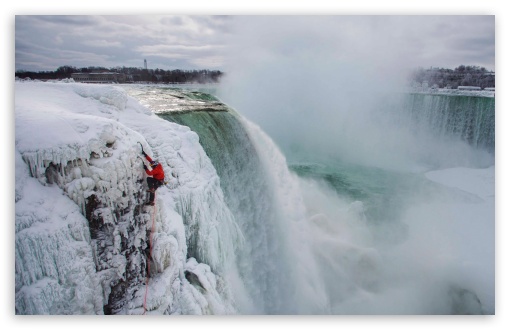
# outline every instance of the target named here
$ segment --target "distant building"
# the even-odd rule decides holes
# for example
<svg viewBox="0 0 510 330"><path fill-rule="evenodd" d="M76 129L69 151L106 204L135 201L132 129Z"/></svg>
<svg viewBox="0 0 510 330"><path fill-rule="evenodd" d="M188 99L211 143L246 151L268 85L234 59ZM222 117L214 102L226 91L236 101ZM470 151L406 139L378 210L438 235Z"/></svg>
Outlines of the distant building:
<svg viewBox="0 0 510 330"><path fill-rule="evenodd" d="M481 90L481 87L475 86L458 86L458 90Z"/></svg>
<svg viewBox="0 0 510 330"><path fill-rule="evenodd" d="M495 91L495 87L487 87L483 90L488 91Z"/></svg>
<svg viewBox="0 0 510 330"><path fill-rule="evenodd" d="M108 72L103 72L101 73L72 73L71 76L76 82L89 83L126 83L126 75L122 73Z"/></svg>

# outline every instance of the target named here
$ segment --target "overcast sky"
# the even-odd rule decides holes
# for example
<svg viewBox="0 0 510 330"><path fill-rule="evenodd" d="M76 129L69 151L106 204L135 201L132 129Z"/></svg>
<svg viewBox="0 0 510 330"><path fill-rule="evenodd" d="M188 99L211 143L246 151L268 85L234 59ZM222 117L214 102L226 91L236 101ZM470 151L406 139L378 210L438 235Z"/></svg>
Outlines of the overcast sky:
<svg viewBox="0 0 510 330"><path fill-rule="evenodd" d="M69 65L78 67L101 66L109 68L118 66L143 67L144 59L147 59L149 68L172 69L195 69L199 68L212 69L220 68L223 64L223 55L225 44L225 37L228 33L228 17L220 16L136 16L38 16L16 16L15 27L15 47L16 69L33 70L53 70L62 65Z"/></svg>
<svg viewBox="0 0 510 330"><path fill-rule="evenodd" d="M78 67L101 66L109 68L119 66L142 67L146 58L150 69L214 69L227 70L232 67L229 62L236 59L236 52L259 54L254 56L302 56L329 55L341 59L347 54L358 56L387 57L393 56L395 61L405 61L417 66L428 67L433 66L454 68L461 64L482 66L491 70L495 69L495 17L490 15L480 16L287 16L167 16L145 15L113 16L72 16L15 15L15 70L54 70L60 66L67 65Z"/></svg>

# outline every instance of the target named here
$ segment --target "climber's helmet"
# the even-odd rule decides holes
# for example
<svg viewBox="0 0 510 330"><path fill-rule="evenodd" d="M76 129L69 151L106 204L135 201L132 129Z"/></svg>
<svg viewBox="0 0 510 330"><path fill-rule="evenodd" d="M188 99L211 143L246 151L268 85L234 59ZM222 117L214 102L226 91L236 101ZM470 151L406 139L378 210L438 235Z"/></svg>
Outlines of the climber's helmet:
<svg viewBox="0 0 510 330"><path fill-rule="evenodd" d="M158 164L157 160L154 160L150 162L150 163L153 168L157 166Z"/></svg>

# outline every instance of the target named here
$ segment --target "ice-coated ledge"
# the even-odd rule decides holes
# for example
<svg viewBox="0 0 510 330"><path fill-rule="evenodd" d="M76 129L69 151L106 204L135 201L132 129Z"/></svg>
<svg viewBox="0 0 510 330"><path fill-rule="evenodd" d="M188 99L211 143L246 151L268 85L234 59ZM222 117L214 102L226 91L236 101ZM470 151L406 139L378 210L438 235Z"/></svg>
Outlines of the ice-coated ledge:
<svg viewBox="0 0 510 330"><path fill-rule="evenodd" d="M211 112L222 111L228 111L227 107L221 102L209 94L198 91L186 90L177 88L173 88L159 85L150 86L137 86L134 88L130 85L124 85L123 88L125 88L128 94L138 99L141 104L148 107L155 113L159 114L171 112L180 112L207 111ZM153 96L157 93L157 97Z"/></svg>

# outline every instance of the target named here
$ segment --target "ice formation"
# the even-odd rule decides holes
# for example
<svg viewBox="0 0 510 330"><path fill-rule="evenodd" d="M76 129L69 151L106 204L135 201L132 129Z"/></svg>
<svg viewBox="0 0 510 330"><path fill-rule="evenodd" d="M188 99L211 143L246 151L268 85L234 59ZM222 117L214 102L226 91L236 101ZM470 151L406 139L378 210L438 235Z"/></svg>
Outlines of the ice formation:
<svg viewBox="0 0 510 330"><path fill-rule="evenodd" d="M217 174L199 143L197 135L185 127L162 120L127 95L123 89L113 86L99 86L69 83L15 82L16 216L15 235L16 293L15 306L17 314L143 314L145 304L148 314L227 314L236 312L232 296L224 283L224 272L232 267L229 263L242 238L224 201ZM155 207L144 207L146 185L138 141L142 144L145 151L159 161L165 168L167 187L158 189ZM196 249L200 262L187 256L187 249ZM151 258L148 258L150 240L152 244ZM212 204L217 205L212 211L208 206Z"/></svg>

